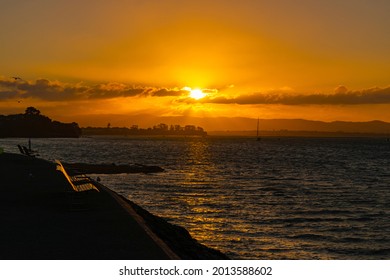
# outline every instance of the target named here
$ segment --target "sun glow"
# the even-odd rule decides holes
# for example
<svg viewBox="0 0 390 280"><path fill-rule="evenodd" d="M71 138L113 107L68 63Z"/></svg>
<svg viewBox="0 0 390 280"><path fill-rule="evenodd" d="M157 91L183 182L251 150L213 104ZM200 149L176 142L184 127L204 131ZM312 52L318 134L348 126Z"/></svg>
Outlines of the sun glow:
<svg viewBox="0 0 390 280"><path fill-rule="evenodd" d="M206 96L206 94L200 89L191 89L190 92L190 97L194 99L198 100Z"/></svg>

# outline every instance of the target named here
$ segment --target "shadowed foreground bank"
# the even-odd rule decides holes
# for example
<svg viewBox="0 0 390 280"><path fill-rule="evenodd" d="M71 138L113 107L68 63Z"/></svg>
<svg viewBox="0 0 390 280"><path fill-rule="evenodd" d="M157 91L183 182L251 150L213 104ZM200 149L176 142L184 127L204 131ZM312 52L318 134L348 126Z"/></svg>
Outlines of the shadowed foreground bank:
<svg viewBox="0 0 390 280"><path fill-rule="evenodd" d="M43 160L15 154L2 153L0 157L0 209L1 221L0 242L0 259L178 259L226 259L224 255L217 251L206 247L193 240L185 229L170 224L158 217L152 215L140 207L113 192L97 183L100 193L91 191L81 195L86 195L85 203L88 207L83 211L71 211L69 196L70 187L61 173L57 172L54 163Z"/></svg>

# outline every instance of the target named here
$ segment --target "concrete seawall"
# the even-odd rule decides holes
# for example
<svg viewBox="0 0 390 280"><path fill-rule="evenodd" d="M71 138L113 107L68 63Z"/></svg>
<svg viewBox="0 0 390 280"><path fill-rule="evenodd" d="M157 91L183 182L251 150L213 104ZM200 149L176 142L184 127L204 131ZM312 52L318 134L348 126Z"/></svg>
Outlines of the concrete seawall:
<svg viewBox="0 0 390 280"><path fill-rule="evenodd" d="M0 157L0 208L2 229L0 233L0 259L7 259L163 259L226 259L227 257L218 251L206 247L193 240L185 229L168 223L163 219L149 213L144 209L98 183L94 182L101 192L91 191L73 194L70 187L62 174L56 170L54 163L44 160L16 154L2 153ZM83 209L75 209L71 204L74 195L80 195L83 202Z"/></svg>

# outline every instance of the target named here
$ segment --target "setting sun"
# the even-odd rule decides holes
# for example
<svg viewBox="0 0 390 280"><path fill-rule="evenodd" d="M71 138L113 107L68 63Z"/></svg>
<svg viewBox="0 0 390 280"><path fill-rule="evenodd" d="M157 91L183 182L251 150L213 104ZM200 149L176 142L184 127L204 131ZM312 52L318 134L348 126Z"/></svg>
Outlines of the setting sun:
<svg viewBox="0 0 390 280"><path fill-rule="evenodd" d="M198 89L194 89L190 91L190 97L194 99L198 100L206 96L206 95L202 90Z"/></svg>

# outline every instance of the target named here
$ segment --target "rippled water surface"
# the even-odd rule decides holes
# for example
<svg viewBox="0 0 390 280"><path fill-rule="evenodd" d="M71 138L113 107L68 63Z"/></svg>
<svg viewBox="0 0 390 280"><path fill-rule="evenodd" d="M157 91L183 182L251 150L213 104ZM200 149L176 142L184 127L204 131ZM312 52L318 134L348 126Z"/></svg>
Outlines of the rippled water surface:
<svg viewBox="0 0 390 280"><path fill-rule="evenodd" d="M235 259L390 259L390 143L381 138L265 138L258 142L250 138L207 138L92 138L70 139L33 139L33 148L38 150L42 158L51 159L57 158L67 162L112 163L138 163L162 166L167 171L157 174L135 174L99 175L105 185L128 197L150 211L188 229L192 236L204 244L220 250ZM17 152L16 143L26 144L26 139L0 139L0 145L7 151Z"/></svg>

